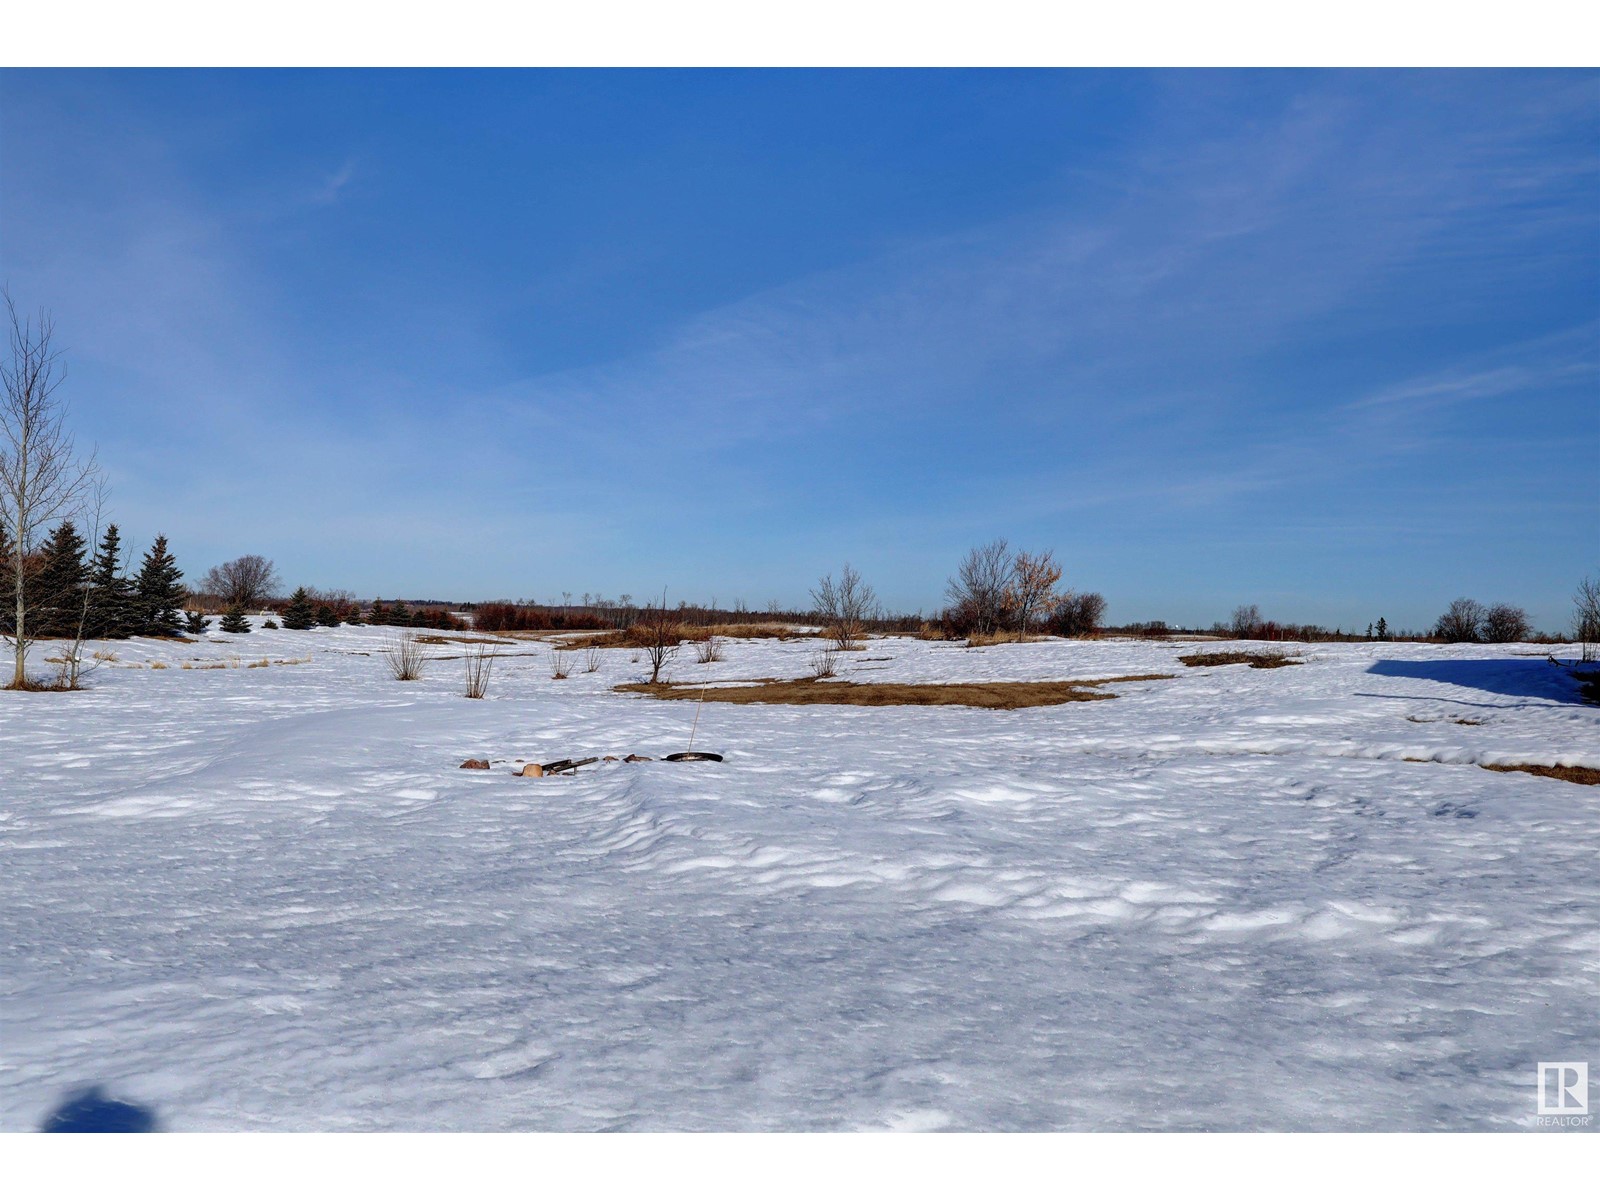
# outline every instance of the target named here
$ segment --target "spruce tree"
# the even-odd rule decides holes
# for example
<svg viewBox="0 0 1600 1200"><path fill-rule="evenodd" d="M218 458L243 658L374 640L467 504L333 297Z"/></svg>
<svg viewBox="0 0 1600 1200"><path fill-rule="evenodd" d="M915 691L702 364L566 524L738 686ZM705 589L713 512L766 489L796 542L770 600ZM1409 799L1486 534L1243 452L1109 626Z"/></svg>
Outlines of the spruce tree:
<svg viewBox="0 0 1600 1200"><path fill-rule="evenodd" d="M1388 625L1385 618L1380 617L1377 623L1376 632L1378 640L1383 641L1388 639Z"/></svg>
<svg viewBox="0 0 1600 1200"><path fill-rule="evenodd" d="M30 635L40 637L62 637L75 635L81 617L88 572L84 559L86 544L69 518L53 529L41 553L42 562L35 580L29 588L28 621Z"/></svg>
<svg viewBox="0 0 1600 1200"><path fill-rule="evenodd" d="M360 626L364 624L359 603L358 602L344 621L351 626Z"/></svg>
<svg viewBox="0 0 1600 1200"><path fill-rule="evenodd" d="M165 534L159 534L144 557L134 585L137 632L152 636L170 636L176 633L180 624L180 610L188 594L181 584L183 576L169 550Z"/></svg>
<svg viewBox="0 0 1600 1200"><path fill-rule="evenodd" d="M314 619L316 624L327 627L337 627L341 622L331 605L324 603L316 607Z"/></svg>
<svg viewBox="0 0 1600 1200"><path fill-rule="evenodd" d="M389 611L380 598L374 600L367 621L369 625L379 626L387 624L389 620Z"/></svg>
<svg viewBox="0 0 1600 1200"><path fill-rule="evenodd" d="M221 620L220 627L223 632L234 634L238 634L250 632L250 627L242 604L234 603L227 608Z"/></svg>
<svg viewBox="0 0 1600 1200"><path fill-rule="evenodd" d="M192 635L203 635L207 630L207 619L201 611L189 611L186 613L185 628L186 632Z"/></svg>
<svg viewBox="0 0 1600 1200"><path fill-rule="evenodd" d="M282 613L282 624L284 628L294 630L309 630L315 622L315 613L307 591L304 587L299 587L292 595L288 605Z"/></svg>
<svg viewBox="0 0 1600 1200"><path fill-rule="evenodd" d="M122 554L119 529L114 523L107 528L91 568L88 610L85 630L88 636L99 638L125 638L136 632L139 623L133 582L122 573Z"/></svg>
<svg viewBox="0 0 1600 1200"><path fill-rule="evenodd" d="M394 626L409 626L412 622L412 615L410 609L403 600L398 600L391 609L389 615L387 623Z"/></svg>

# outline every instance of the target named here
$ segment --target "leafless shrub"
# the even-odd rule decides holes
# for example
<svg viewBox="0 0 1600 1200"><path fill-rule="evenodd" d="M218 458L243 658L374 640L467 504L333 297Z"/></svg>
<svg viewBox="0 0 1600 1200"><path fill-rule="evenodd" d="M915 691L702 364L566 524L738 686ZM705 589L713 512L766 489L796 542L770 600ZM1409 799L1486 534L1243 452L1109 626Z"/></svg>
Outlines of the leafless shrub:
<svg viewBox="0 0 1600 1200"><path fill-rule="evenodd" d="M812 677L816 679L823 679L835 677L837 661L839 651L835 645L830 644L812 653L810 661Z"/></svg>
<svg viewBox="0 0 1600 1200"><path fill-rule="evenodd" d="M420 679L425 661L425 650L412 633L407 631L388 641L382 649L381 654L393 678L398 681L412 681Z"/></svg>
<svg viewBox="0 0 1600 1200"><path fill-rule="evenodd" d="M1521 642L1527 639L1531 631L1527 612L1519 607L1504 603L1499 603L1490 607L1485 614L1482 629L1483 641L1491 643L1502 643Z"/></svg>
<svg viewBox="0 0 1600 1200"><path fill-rule="evenodd" d="M1105 598L1098 593L1069 594L1058 603L1050 619L1049 627L1056 635L1073 638L1086 637L1094 634L1102 622L1106 606Z"/></svg>
<svg viewBox="0 0 1600 1200"><path fill-rule="evenodd" d="M836 584L831 574L823 577L811 594L819 621L836 648L841 651L860 649L868 622L877 608L877 599L873 589L866 584L850 564L846 563Z"/></svg>
<svg viewBox="0 0 1600 1200"><path fill-rule="evenodd" d="M601 666L602 658L601 647L594 645L585 647L584 659L586 672L591 673L597 672Z"/></svg>
<svg viewBox="0 0 1600 1200"><path fill-rule="evenodd" d="M957 574L948 581L946 591L953 610L959 614L959 623L967 626L963 632L991 635L1006 623L1014 576L1015 565L1006 539L1000 538L982 547L972 549L959 566Z"/></svg>
<svg viewBox="0 0 1600 1200"><path fill-rule="evenodd" d="M1469 598L1457 598L1438 622L1435 631L1438 637L1448 642L1476 642L1480 640L1485 613L1483 605Z"/></svg>
<svg viewBox="0 0 1600 1200"><path fill-rule="evenodd" d="M552 680L565 680L569 675L573 656L568 652L552 646L550 654L552 673Z"/></svg>
<svg viewBox="0 0 1600 1200"><path fill-rule="evenodd" d="M698 663L705 664L722 661L721 644L719 637L714 634L709 634L697 643L697 652L696 659Z"/></svg>
<svg viewBox="0 0 1600 1200"><path fill-rule="evenodd" d="M661 601L645 609L639 626L644 632L644 652L651 666L650 683L660 682L661 671L665 665L677 652L680 632L679 625L673 614L666 607L666 596L663 590Z"/></svg>
<svg viewBox="0 0 1600 1200"><path fill-rule="evenodd" d="M474 699L485 698L493 666L497 655L491 645L480 643L469 647L464 656L466 679L466 697Z"/></svg>

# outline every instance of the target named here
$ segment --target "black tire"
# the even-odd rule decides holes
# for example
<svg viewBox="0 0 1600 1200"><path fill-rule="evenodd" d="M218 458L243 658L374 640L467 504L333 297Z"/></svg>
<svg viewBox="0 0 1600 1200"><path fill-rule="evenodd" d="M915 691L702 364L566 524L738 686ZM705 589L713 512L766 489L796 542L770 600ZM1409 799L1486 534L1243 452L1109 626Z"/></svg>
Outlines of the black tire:
<svg viewBox="0 0 1600 1200"><path fill-rule="evenodd" d="M663 757L663 761L672 762L689 762L700 761L723 762L723 755L707 752L680 752Z"/></svg>

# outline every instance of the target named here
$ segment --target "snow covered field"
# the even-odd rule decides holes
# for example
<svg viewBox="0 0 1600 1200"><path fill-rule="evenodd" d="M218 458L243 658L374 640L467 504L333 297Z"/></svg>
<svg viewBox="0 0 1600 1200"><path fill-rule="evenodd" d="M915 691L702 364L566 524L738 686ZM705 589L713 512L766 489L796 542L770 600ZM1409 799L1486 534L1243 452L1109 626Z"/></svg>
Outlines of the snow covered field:
<svg viewBox="0 0 1600 1200"><path fill-rule="evenodd" d="M1081 679L1160 671L1176 678L1110 686L1118 699L1018 710L703 705L695 743L725 763L607 763L565 778L516 778L511 760L683 750L696 705L610 692L645 666L609 649L599 672L553 681L545 645L505 646L485 701L464 699L460 658L432 663L419 683L393 682L376 653L389 631L350 628L177 643L123 642L78 695L0 695L0 1129L34 1129L67 1092L92 1084L148 1107L167 1130L1044 1129L1479 1129L1533 1127L1537 1061L1600 1061L1600 789L1478 768L1494 761L1600 766L1600 716L1536 647L1308 646L1304 666L1184 668L1176 656L1221 644L1052 642L984 648L886 638L843 658L843 677L879 681ZM685 649L671 670L677 681L806 675L815 642L728 642L726 661L701 667ZM497 760L490 772L458 769L469 756Z"/></svg>

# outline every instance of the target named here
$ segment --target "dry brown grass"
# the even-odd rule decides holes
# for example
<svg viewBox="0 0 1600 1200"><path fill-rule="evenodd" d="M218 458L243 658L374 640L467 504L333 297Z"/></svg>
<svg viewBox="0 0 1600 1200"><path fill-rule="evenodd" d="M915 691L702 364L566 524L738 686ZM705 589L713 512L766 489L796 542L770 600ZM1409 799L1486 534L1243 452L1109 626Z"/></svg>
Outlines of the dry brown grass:
<svg viewBox="0 0 1600 1200"><path fill-rule="evenodd" d="M1002 644L1025 643L1040 640L1036 634L1026 634L1016 631L996 631L990 634L972 633L965 638L965 644L970 648L976 648Z"/></svg>
<svg viewBox="0 0 1600 1200"><path fill-rule="evenodd" d="M1590 785L1600 785L1600 769L1572 766L1550 766L1534 764L1480 764L1485 769L1498 772L1520 772L1542 777L1556 779L1575 784Z"/></svg>
<svg viewBox="0 0 1600 1200"><path fill-rule="evenodd" d="M705 642L710 639L775 639L785 641L818 635L798 631L788 625L766 624L734 624L692 625L684 624L676 627L675 634L677 641ZM561 649L615 648L644 649L651 644L652 636L644 625L635 625L627 629L590 633L562 634L556 643Z"/></svg>
<svg viewBox="0 0 1600 1200"><path fill-rule="evenodd" d="M13 682L5 685L1 690L8 691L38 693L84 690L79 686L75 686L64 675L53 678L29 678L18 684Z"/></svg>
<svg viewBox="0 0 1600 1200"><path fill-rule="evenodd" d="M1200 653L1180 656L1178 660L1186 666L1199 667L1247 664L1253 668L1269 669L1295 665L1303 665L1303 660L1290 658L1286 653L1273 651L1269 652L1218 652Z"/></svg>
<svg viewBox="0 0 1600 1200"><path fill-rule="evenodd" d="M163 661L155 660L148 663L149 669L156 670L160 670L169 669L169 664Z"/></svg>
<svg viewBox="0 0 1600 1200"><path fill-rule="evenodd" d="M960 706L1006 710L1115 698L1115 694L1099 690L1108 684L1174 678L1164 674L1145 674L1076 681L918 684L832 682L818 679L777 680L771 679L752 680L743 685L705 688L703 694L707 701L741 704L896 706ZM613 690L637 693L668 700L697 700L702 696L702 684L631 683L619 685Z"/></svg>
<svg viewBox="0 0 1600 1200"><path fill-rule="evenodd" d="M445 645L456 643L467 645L508 645L515 644L509 637L493 637L462 635L421 634L414 637L417 643L429 645Z"/></svg>

